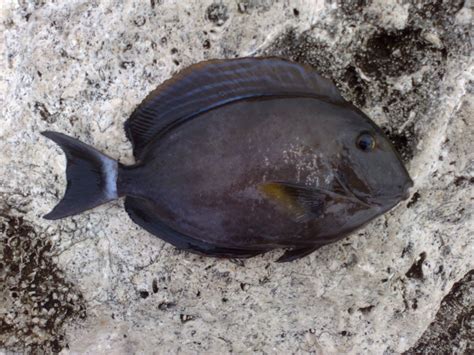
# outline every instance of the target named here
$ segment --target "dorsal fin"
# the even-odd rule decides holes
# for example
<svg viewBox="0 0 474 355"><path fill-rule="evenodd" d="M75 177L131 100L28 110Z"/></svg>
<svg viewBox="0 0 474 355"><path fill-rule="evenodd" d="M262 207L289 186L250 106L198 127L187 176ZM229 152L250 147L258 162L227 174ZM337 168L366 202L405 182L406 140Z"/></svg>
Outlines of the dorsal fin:
<svg viewBox="0 0 474 355"><path fill-rule="evenodd" d="M283 59L271 58L243 58L223 60L212 60L192 65L166 81L148 95L132 114L125 124L125 129L128 139L132 142L135 157L139 157L143 148L154 138L163 134L185 121L201 113L234 101L261 96L312 96L336 103L345 103L334 84L318 74L309 66L288 61Z"/></svg>

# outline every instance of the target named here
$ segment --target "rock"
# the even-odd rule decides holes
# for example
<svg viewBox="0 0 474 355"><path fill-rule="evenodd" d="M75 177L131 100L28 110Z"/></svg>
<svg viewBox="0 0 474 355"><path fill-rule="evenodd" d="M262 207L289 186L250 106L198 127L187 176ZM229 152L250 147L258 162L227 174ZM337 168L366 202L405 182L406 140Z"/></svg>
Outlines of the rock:
<svg viewBox="0 0 474 355"><path fill-rule="evenodd" d="M432 322L451 322L436 317L442 298L474 267L473 236L473 65L471 57L471 11L464 1L424 1L402 4L397 1L346 1L342 3L306 0L290 7L288 2L258 1L113 1L105 2L6 2L1 11L3 60L0 83L4 96L0 99L3 113L0 128L0 213L2 220L0 258L0 347L8 351L61 351L100 353L203 352L236 352L397 353L426 346L424 332ZM412 198L352 236L291 264L276 264L277 252L244 261L211 259L180 252L131 223L120 200L59 222L44 221L41 217L53 207L63 192L65 160L59 149L39 135L40 130L51 129L75 136L127 164L133 162L131 148L121 126L136 106L155 86L190 64L210 58L230 58L250 55L278 55L311 65L338 85L343 95L383 126L401 153L415 182ZM45 284L32 282L30 290L13 294L24 282L12 272L12 267L41 275L41 265L52 271L47 286L63 311L52 329L44 326L58 315L43 313L47 296L35 289ZM28 244L39 241L51 249L38 256ZM14 242L18 228L31 232L18 236L21 243ZM10 229L8 221L21 221L21 227Z"/></svg>
<svg viewBox="0 0 474 355"><path fill-rule="evenodd" d="M471 325L474 320L474 270L471 270L465 277L455 284L449 293L443 300L435 319L414 346L408 350L405 354L434 353L445 353L468 354L474 352L474 330Z"/></svg>

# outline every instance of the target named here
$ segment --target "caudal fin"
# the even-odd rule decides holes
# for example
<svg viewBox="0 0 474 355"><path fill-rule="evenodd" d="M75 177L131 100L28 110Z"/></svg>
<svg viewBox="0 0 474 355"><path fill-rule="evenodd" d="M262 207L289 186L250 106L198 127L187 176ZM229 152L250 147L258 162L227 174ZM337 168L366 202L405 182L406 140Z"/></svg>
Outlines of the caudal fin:
<svg viewBox="0 0 474 355"><path fill-rule="evenodd" d="M66 155L67 161L66 176L67 174L67 187L63 198L54 208L51 212L44 216L44 218L53 220L77 214L117 198L117 171L118 163L113 159L101 153L95 149L83 143L78 140L58 132L45 131L41 133L59 145Z"/></svg>

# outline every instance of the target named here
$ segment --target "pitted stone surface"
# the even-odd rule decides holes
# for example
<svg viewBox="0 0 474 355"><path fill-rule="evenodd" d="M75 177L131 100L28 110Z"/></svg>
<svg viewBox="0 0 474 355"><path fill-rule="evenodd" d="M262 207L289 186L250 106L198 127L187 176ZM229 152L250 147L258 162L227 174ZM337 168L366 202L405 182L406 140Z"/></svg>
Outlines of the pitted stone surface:
<svg viewBox="0 0 474 355"><path fill-rule="evenodd" d="M19 286L17 277L4 277L12 264L23 268L20 247L2 236L2 261L11 249L10 264L0 263L2 299L0 347L15 351L41 349L54 351L100 353L232 352L399 353L412 348L435 318L442 300L454 283L474 268L473 231L473 70L471 40L472 9L469 1L418 1L414 4L395 1L343 1L303 0L288 2L259 0L235 1L126 1L111 0L63 2L5 1L0 5L3 59L0 73L2 120L0 127L0 208L4 235L13 221L21 221L32 243L48 249L41 262L60 276L55 282L38 280L60 296L66 311L51 331L35 332L36 321L31 313L10 314L12 301L18 311L30 307L12 299L8 289ZM74 217L55 222L42 220L61 196L65 186L65 160L60 150L38 134L45 129L60 131L76 137L126 164L133 162L131 149L121 126L149 91L184 67L202 60L253 55L278 55L309 64L336 83L346 97L386 129L402 155L415 182L412 198L345 240L323 248L301 260L288 264L274 264L278 252L244 261L210 259L180 252L131 223L119 200ZM14 320L31 328L33 337L22 337L17 328L3 325Z"/></svg>

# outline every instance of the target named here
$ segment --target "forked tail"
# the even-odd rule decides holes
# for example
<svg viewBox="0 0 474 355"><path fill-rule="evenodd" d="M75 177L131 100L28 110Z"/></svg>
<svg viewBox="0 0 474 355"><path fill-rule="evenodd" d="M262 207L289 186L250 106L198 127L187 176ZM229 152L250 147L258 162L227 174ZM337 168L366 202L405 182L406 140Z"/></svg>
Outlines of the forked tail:
<svg viewBox="0 0 474 355"><path fill-rule="evenodd" d="M41 133L59 145L66 155L67 161L66 175L67 177L67 187L63 198L54 208L51 212L44 216L44 218L53 220L77 214L107 202L118 198L117 187L118 162L93 148L83 143L76 139L57 132L46 131Z"/></svg>

